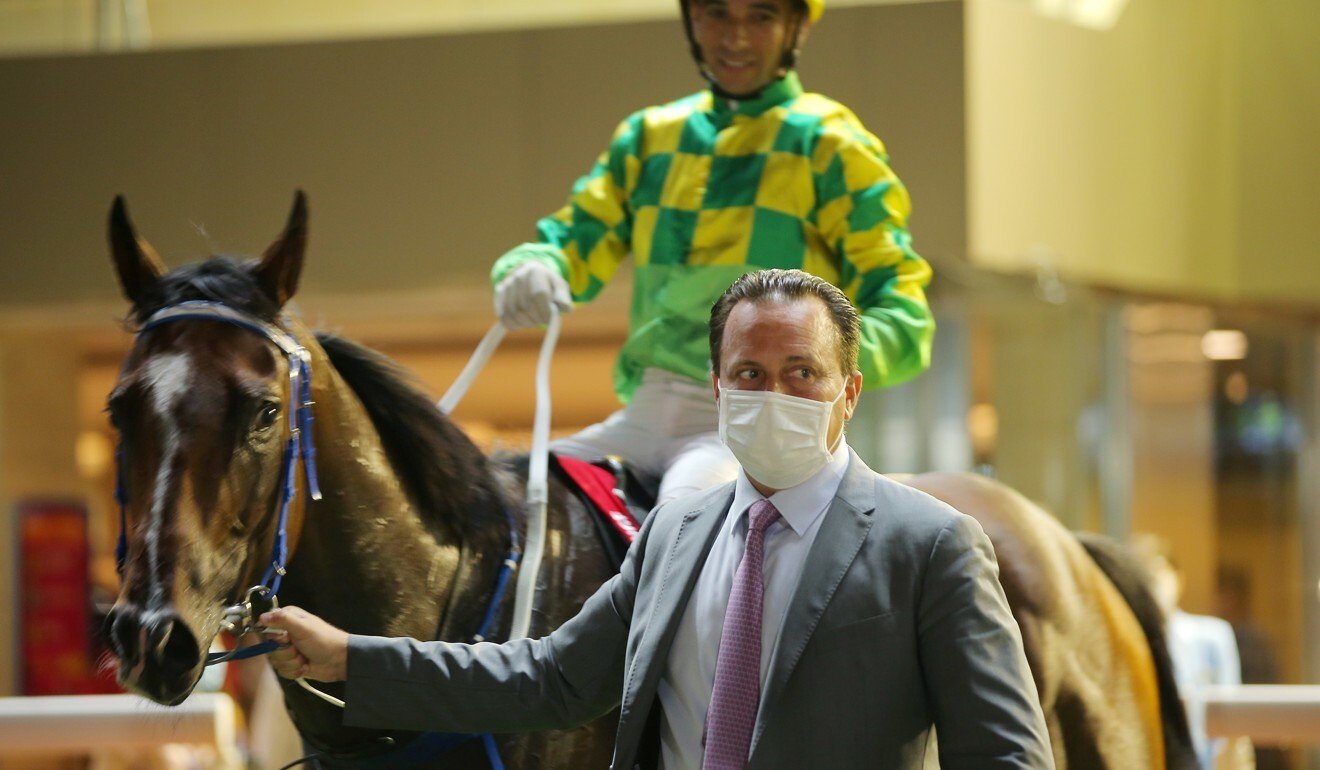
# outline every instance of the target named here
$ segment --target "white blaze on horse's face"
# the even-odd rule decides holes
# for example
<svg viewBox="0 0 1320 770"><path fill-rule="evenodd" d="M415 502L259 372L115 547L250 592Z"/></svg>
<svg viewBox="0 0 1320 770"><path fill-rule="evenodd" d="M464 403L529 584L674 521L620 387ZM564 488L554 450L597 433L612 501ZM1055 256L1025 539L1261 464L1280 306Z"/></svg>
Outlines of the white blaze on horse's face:
<svg viewBox="0 0 1320 770"><path fill-rule="evenodd" d="M144 369L145 386L151 395L151 402L158 418L166 419L180 399L188 390L191 380L191 356L185 351L157 356L146 362Z"/></svg>
<svg viewBox="0 0 1320 770"><path fill-rule="evenodd" d="M144 365L143 380L156 422L161 428L161 454L168 459L178 452L179 438L179 427L173 415L179 402L188 391L192 379L191 356L185 352L169 353L151 358ZM160 541L168 501L160 494L153 500L144 539L150 582L149 603L156 606L167 600L167 591L157 578L160 574ZM155 489L162 490L171 488L173 463L163 461L157 469Z"/></svg>

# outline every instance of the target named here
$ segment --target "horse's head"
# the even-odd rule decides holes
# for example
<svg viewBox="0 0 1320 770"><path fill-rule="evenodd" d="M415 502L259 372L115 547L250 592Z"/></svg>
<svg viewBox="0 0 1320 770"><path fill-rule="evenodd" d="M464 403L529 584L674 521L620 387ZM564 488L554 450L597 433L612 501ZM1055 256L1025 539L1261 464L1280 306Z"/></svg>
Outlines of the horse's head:
<svg viewBox="0 0 1320 770"><path fill-rule="evenodd" d="M205 320L182 320L141 330L108 400L108 411L120 438L120 469L125 521L121 590L108 622L121 684L157 702L172 705L184 700L200 677L210 642L222 628L224 607L238 601L267 566L281 491L281 462L292 400L287 359L265 338L239 326ZM162 309L193 300L215 301L272 325L297 286L306 240L306 205L300 191L284 231L259 261L211 260L167 273L152 248L136 234L121 197L114 202L109 225L110 246L121 286L132 305L130 317L140 325Z"/></svg>

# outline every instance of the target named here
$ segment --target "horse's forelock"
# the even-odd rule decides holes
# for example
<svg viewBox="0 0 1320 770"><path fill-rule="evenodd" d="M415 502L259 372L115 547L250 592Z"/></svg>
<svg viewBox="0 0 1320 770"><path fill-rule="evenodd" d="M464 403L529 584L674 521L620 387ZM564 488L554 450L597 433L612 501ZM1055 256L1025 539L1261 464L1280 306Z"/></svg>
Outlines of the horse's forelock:
<svg viewBox="0 0 1320 770"><path fill-rule="evenodd" d="M205 261L179 267L163 276L138 305L132 309L130 321L140 323L159 310L186 301L208 301L220 303L268 322L275 322L280 307L261 287L253 271L258 262L229 256L217 256Z"/></svg>

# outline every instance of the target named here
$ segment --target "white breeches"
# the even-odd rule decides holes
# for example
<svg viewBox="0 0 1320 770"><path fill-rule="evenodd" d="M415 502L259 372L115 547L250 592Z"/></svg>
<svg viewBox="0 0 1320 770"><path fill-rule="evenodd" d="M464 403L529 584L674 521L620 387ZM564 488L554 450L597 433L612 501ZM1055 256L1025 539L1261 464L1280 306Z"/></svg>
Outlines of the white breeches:
<svg viewBox="0 0 1320 770"><path fill-rule="evenodd" d="M551 444L552 451L585 460L594 460L607 455L617 455L643 474L661 479L657 499L657 505L680 496L705 489L735 478L740 465L718 436L718 411L711 386L658 369L648 369L630 403L601 422Z"/></svg>

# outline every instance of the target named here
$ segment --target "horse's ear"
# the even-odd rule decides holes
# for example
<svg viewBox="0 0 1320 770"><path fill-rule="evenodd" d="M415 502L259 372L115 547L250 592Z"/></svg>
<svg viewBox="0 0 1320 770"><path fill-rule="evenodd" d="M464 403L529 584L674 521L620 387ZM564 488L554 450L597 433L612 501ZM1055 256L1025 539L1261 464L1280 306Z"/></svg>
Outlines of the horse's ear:
<svg viewBox="0 0 1320 770"><path fill-rule="evenodd" d="M143 239L139 238L128 216L124 198L121 194L114 200L109 219L109 239L112 255L124 295L135 307L139 307L165 271L164 267L154 249Z"/></svg>
<svg viewBox="0 0 1320 770"><path fill-rule="evenodd" d="M255 271L259 284L281 308L296 292L303 261L307 238L307 207L305 194L299 189L295 195L294 203L283 233L268 247Z"/></svg>

